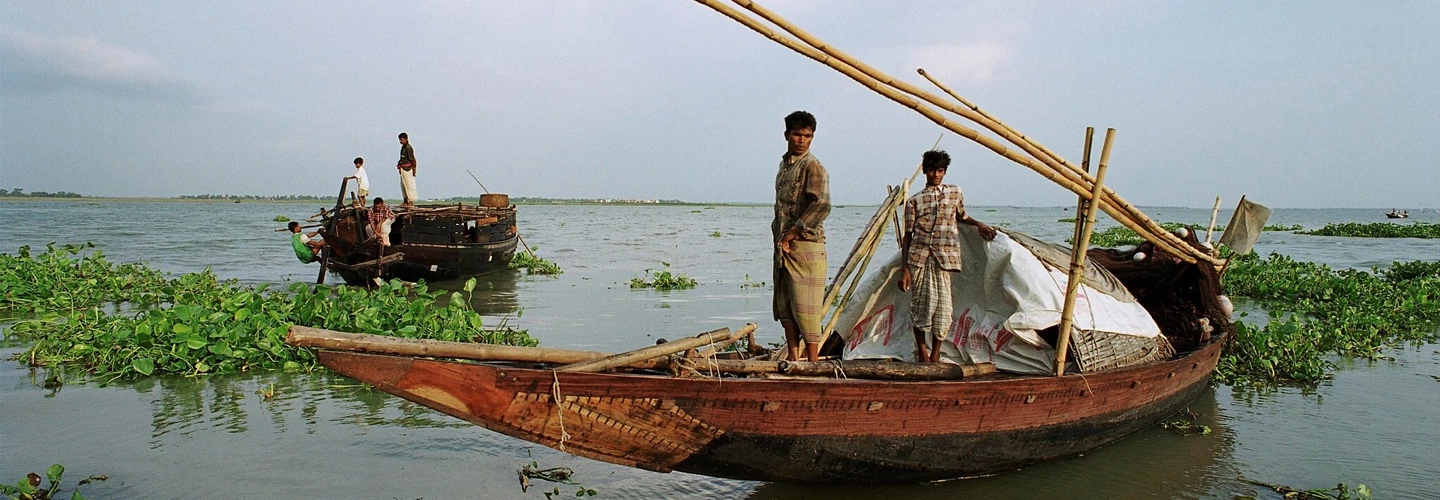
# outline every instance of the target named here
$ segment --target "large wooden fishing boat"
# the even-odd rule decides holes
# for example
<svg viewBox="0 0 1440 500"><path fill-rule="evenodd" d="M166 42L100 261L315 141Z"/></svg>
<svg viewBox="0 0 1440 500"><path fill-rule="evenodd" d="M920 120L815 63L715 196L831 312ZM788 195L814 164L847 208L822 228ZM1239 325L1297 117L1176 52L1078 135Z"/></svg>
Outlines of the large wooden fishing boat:
<svg viewBox="0 0 1440 500"><path fill-rule="evenodd" d="M995 473L1085 452L1152 425L1186 406L1205 387L1221 353L1221 337L1168 361L1098 373L1024 376L993 374L946 381L898 381L834 378L818 379L677 378L665 373L575 373L522 363L488 363L327 350L318 353L321 364L390 393L500 433L597 460L661 472L677 471L748 480L812 482L917 482Z"/></svg>
<svg viewBox="0 0 1440 500"><path fill-rule="evenodd" d="M368 226L368 208L341 204L324 216L323 225L327 230L322 234L329 246L321 258L324 268L339 275L350 285L364 285L378 279L396 278L408 281L445 281L481 275L506 268L515 253L519 238L516 225L516 210L504 195L486 195L478 205L455 204L406 207L392 205L396 218L390 233L391 246L382 249Z"/></svg>
<svg viewBox="0 0 1440 500"><path fill-rule="evenodd" d="M1079 196L1073 248L1053 246L1010 231L988 243L962 229L965 263L953 284L953 341L941 344L946 363L912 363L874 359L904 357L910 332L907 294L897 292L898 258L866 277L866 270L919 171L892 188L824 293L829 317L822 330L821 350L834 359L817 362L784 361L775 353L723 354L724 348L755 329L752 324L734 334L724 330L620 354L394 339L294 327L287 343L319 348L323 365L391 393L498 432L597 460L658 471L681 471L739 479L811 482L914 482L995 473L1091 450L1154 424L1188 404L1205 387L1234 328L1218 280L1227 263L1192 231L1169 232L1103 184L1116 131L1107 130L1096 171L1089 170L1094 129L1087 129L1082 163L1075 165L975 106L920 70L948 99L887 75L824 42L750 0L696 0L785 47L828 66L941 126L1041 175ZM1086 250L1101 210L1145 240L1137 248ZM1248 217L1258 229L1235 232L1238 247L1250 248L1265 217ZM961 125L941 111L976 123L998 139Z"/></svg>

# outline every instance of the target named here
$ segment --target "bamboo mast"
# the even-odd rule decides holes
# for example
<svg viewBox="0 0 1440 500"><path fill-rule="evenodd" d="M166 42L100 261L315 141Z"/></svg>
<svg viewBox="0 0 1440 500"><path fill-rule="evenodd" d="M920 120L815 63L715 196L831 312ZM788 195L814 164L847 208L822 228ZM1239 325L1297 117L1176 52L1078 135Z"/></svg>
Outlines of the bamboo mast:
<svg viewBox="0 0 1440 500"><path fill-rule="evenodd" d="M1079 169L1051 151L1039 146L1010 127L979 111L977 106L969 105L972 109L959 107L935 95L901 80L896 79L826 43L775 13L749 0L731 0L795 36L805 43L871 77L892 87L975 122L1019 147L1031 156L1064 175L1072 181L1080 184L1085 192L1089 192L1093 179ZM1182 240L1152 221L1144 214L1112 191L1101 190L1108 201L1128 213L1136 224L1146 227L1147 231L1135 231L1142 236L1150 236L1149 240L1164 239L1179 249L1191 250L1187 253L1171 252L1187 262L1195 263L1198 258L1210 258L1205 252L1192 248Z"/></svg>
<svg viewBox="0 0 1440 500"><path fill-rule="evenodd" d="M1092 203L1087 207L1085 217L1076 221L1083 226L1080 239L1076 240L1072 249L1072 260L1066 287L1066 292L1059 329L1056 350L1056 376L1064 375L1070 332L1073 326L1074 302L1086 264L1086 252L1094 226L1097 204ZM1096 182L1094 190L1097 194L1102 188L1116 129L1108 128L1096 173Z"/></svg>
<svg viewBox="0 0 1440 500"><path fill-rule="evenodd" d="M1066 168L1052 166L1006 146L965 126L947 119L939 113L895 89L893 79L875 71L892 83L886 84L854 67L813 47L804 45L776 32L717 0L695 0L792 50L831 67L861 84L904 106L911 108L937 124L979 144L1008 159L1028 168L1060 186L1088 199L1093 196L1089 187L1089 179ZM1196 251L1181 251L1189 245L1175 245L1170 240L1175 238L1122 199L1114 197L1111 203L1100 203L1100 208L1123 225L1141 235L1161 249L1189 263L1197 262ZM970 110L941 101L941 106L958 110L953 112L969 117L983 125L989 121ZM1203 258L1210 260L1210 256L1199 253ZM1140 215L1133 218L1129 211ZM1003 135L1014 135L996 131Z"/></svg>

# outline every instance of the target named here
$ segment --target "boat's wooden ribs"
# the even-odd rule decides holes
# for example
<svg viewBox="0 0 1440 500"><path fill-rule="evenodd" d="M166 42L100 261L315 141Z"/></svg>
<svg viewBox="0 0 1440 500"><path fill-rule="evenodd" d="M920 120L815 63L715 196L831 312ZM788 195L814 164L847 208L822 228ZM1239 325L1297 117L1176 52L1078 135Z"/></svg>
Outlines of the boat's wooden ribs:
<svg viewBox="0 0 1440 500"><path fill-rule="evenodd" d="M517 429L553 443L557 448L563 443L568 448L576 448L654 470L668 470L681 460L698 451L724 432L694 418L669 401L652 398L638 398L603 396L562 396L558 413L551 393L516 393L502 420ZM569 435L564 442L561 435Z"/></svg>

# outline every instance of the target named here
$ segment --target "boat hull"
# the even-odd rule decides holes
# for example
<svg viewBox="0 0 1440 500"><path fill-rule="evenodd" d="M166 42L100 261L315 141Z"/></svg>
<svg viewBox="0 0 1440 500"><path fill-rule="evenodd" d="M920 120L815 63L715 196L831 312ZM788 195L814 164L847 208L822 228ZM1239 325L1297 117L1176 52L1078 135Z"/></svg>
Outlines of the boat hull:
<svg viewBox="0 0 1440 500"><path fill-rule="evenodd" d="M1198 350L1167 362L1079 376L997 376L958 381L902 382L835 379L817 380L715 379L619 374L569 373L478 363L328 351L319 353L322 365L415 402L508 435L597 460L662 472L676 470L735 479L802 482L920 482L994 473L1082 453L1152 425L1185 406L1204 389L1220 355L1220 342L1213 342Z"/></svg>

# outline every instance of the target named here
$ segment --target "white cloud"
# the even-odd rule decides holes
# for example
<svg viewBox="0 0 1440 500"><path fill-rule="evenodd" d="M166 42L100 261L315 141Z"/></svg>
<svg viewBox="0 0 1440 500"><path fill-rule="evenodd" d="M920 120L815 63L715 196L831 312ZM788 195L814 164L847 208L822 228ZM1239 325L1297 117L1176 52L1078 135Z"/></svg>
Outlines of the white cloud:
<svg viewBox="0 0 1440 500"><path fill-rule="evenodd" d="M0 26L0 63L5 69L0 75L0 82L5 90L23 90L45 92L71 90L81 90L100 94L164 102L197 103L206 101L206 91L199 80L172 69L151 55L118 45L91 38L49 36L16 31Z"/></svg>
<svg viewBox="0 0 1440 500"><path fill-rule="evenodd" d="M908 49L905 57L908 66L922 68L944 82L970 83L984 83L993 79L998 69L1009 57L1009 49L1004 43L994 40L984 40L980 42L956 44L937 44Z"/></svg>

